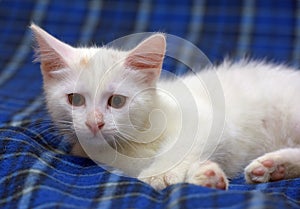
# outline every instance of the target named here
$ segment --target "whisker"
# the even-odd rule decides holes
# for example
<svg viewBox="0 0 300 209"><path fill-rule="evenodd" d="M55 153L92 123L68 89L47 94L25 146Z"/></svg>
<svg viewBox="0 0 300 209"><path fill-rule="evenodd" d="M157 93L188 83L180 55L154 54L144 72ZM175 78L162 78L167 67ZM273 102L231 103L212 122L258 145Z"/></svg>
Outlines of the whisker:
<svg viewBox="0 0 300 209"><path fill-rule="evenodd" d="M118 132L118 136L122 136L122 138L126 139L128 142L128 140L135 141L136 140L132 135L131 137L130 133L121 132L123 133Z"/></svg>
<svg viewBox="0 0 300 209"><path fill-rule="evenodd" d="M136 151L137 149L133 144L121 135L117 134L116 137L117 135L118 139L125 143L134 150Z"/></svg>

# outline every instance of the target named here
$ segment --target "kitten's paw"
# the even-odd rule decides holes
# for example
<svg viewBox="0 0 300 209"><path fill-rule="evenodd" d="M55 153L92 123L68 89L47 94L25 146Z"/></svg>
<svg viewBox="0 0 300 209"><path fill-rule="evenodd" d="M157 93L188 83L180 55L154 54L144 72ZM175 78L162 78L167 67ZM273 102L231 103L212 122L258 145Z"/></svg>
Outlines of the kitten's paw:
<svg viewBox="0 0 300 209"><path fill-rule="evenodd" d="M161 190L165 188L170 185L175 184L180 182L179 176L176 173L172 172L168 172L166 173L161 175L145 178L139 178L140 180L145 182L146 183L150 184L153 188L157 190Z"/></svg>
<svg viewBox="0 0 300 209"><path fill-rule="evenodd" d="M207 163L194 163L189 170L187 176L187 182L190 183L207 187L225 190L228 189L228 180L225 174L222 170L216 163L209 161L205 162Z"/></svg>
<svg viewBox="0 0 300 209"><path fill-rule="evenodd" d="M260 183L272 181L276 181L281 180L285 178L286 171L285 166L279 156L272 153L270 153L258 158L248 165L245 169L245 178L248 184L249 183Z"/></svg>

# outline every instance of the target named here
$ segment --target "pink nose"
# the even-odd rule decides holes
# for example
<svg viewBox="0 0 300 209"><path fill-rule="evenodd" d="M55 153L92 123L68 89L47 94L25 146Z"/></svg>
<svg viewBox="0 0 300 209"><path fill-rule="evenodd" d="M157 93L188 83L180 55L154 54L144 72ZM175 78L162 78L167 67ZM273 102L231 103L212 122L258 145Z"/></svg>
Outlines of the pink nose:
<svg viewBox="0 0 300 209"><path fill-rule="evenodd" d="M100 112L96 111L92 112L87 115L87 121L85 122L86 126L90 129L93 134L96 134L104 125L105 124L103 120L103 116Z"/></svg>
<svg viewBox="0 0 300 209"><path fill-rule="evenodd" d="M88 121L85 123L87 127L91 130L93 134L95 134L103 127L105 123L103 122L93 123L89 123L89 121Z"/></svg>

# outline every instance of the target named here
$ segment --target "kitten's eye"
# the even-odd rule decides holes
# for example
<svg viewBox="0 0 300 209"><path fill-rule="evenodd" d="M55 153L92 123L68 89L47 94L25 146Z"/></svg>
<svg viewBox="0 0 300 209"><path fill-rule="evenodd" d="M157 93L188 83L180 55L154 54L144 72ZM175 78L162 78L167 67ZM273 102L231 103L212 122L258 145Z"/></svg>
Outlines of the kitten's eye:
<svg viewBox="0 0 300 209"><path fill-rule="evenodd" d="M80 95L82 94L74 93L69 94L67 95L69 103L73 106L81 106L85 104L85 100L84 96Z"/></svg>
<svg viewBox="0 0 300 209"><path fill-rule="evenodd" d="M108 100L108 105L112 107L117 109L123 107L126 101L126 97L122 95L112 95Z"/></svg>

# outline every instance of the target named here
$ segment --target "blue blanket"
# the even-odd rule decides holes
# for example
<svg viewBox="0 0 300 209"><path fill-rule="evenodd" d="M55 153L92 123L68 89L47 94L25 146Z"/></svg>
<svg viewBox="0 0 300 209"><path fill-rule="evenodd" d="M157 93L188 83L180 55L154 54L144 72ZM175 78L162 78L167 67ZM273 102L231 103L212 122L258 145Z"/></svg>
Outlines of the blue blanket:
<svg viewBox="0 0 300 209"><path fill-rule="evenodd" d="M32 64L33 57L31 33L27 26L33 21L67 43L74 45L101 45L128 34L146 31L158 31L176 35L193 42L215 63L220 62L225 56L236 59L246 56L282 62L298 67L300 66L300 2L295 0L230 0L185 1L181 0L129 1L116 0L108 1L15 0L0 0L0 160L0 208L161 208L300 208L300 179L253 185L246 185L242 176L232 180L228 191L221 191L188 184L177 184L160 191L156 191L146 184L135 179L112 174L87 159L68 155L70 147L55 130L46 111L42 91L42 81L38 64Z"/></svg>

